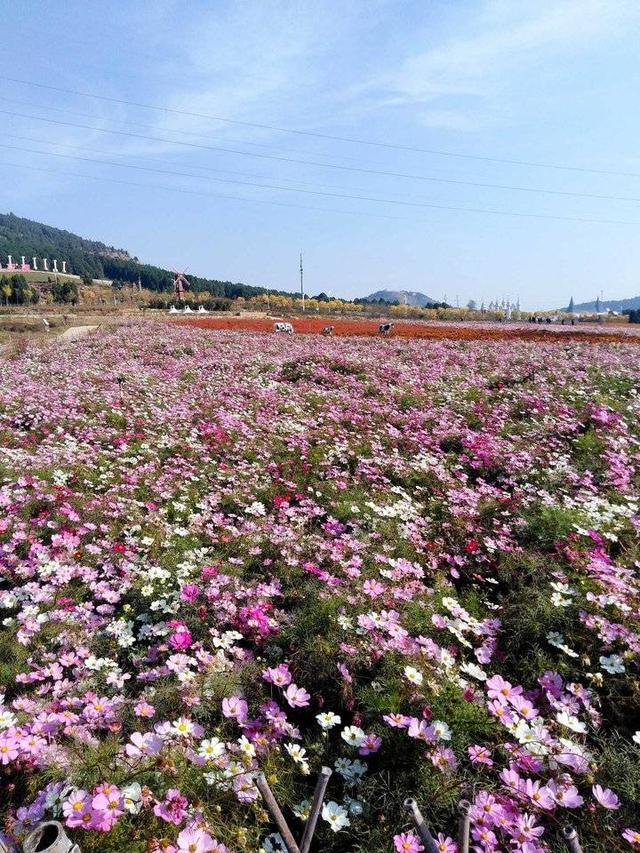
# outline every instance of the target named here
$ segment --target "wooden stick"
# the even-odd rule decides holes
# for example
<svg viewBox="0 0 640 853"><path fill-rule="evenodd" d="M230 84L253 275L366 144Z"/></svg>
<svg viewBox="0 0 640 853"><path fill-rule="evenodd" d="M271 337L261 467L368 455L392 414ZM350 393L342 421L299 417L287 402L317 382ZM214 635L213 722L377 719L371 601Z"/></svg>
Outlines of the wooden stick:
<svg viewBox="0 0 640 853"><path fill-rule="evenodd" d="M420 811L416 802L414 799L409 798L404 801L404 806L410 813L415 827L427 853L439 853L435 840L431 834Z"/></svg>
<svg viewBox="0 0 640 853"><path fill-rule="evenodd" d="M332 770L327 767L322 767L318 779L316 786L309 816L304 831L300 847L301 853L308 853L311 844L326 791L329 779L332 774Z"/></svg>
<svg viewBox="0 0 640 853"><path fill-rule="evenodd" d="M282 837L288 852L289 853L300 853L300 850L291 832L263 773L257 773L255 781L258 789Z"/></svg>

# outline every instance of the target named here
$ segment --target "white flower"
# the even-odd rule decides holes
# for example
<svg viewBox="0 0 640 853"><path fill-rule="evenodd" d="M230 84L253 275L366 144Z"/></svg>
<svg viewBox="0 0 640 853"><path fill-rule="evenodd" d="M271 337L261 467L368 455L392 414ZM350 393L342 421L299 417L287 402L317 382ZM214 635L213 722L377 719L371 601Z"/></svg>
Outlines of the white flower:
<svg viewBox="0 0 640 853"><path fill-rule="evenodd" d="M142 791L141 786L138 782L133 782L121 790L121 794L123 798L125 810L132 814L138 814L142 807Z"/></svg>
<svg viewBox="0 0 640 853"><path fill-rule="evenodd" d="M288 753L293 760L297 763L305 763L306 749L302 748L299 744L288 743L285 744L285 748Z"/></svg>
<svg viewBox="0 0 640 853"><path fill-rule="evenodd" d="M636 731L634 735L633 734L632 739L636 744L640 745L640 731Z"/></svg>
<svg viewBox="0 0 640 853"><path fill-rule="evenodd" d="M460 671L480 681L485 681L487 678L487 673L483 670L477 664L473 663L465 663L460 666Z"/></svg>
<svg viewBox="0 0 640 853"><path fill-rule="evenodd" d="M214 737L214 738L202 740L198 749L198 755L206 760L210 761L219 758L224 754L225 748L224 744L219 739Z"/></svg>
<svg viewBox="0 0 640 853"><path fill-rule="evenodd" d="M266 510L264 504L258 501L254 501L250 506L246 508L246 512L251 515L258 516L263 516L266 514Z"/></svg>
<svg viewBox="0 0 640 853"><path fill-rule="evenodd" d="M613 654L607 657L602 655L600 658L601 668L611 674L617 674L625 672L625 667L622 659L618 654Z"/></svg>
<svg viewBox="0 0 640 853"><path fill-rule="evenodd" d="M416 686L420 686L423 682L423 677L422 673L415 668L411 666L406 666L404 669L404 674L408 681Z"/></svg>
<svg viewBox="0 0 640 853"><path fill-rule="evenodd" d="M238 741L239 748L241 753L247 757L251 758L255 757L256 751L254 745L243 734Z"/></svg>
<svg viewBox="0 0 640 853"><path fill-rule="evenodd" d="M565 711L561 711L555 716L559 724L578 733L584 733L587 731L587 727L585 723L581 721L576 717L569 714Z"/></svg>
<svg viewBox="0 0 640 853"><path fill-rule="evenodd" d="M348 813L346 809L333 801L324 804L322 810L322 819L328 822L333 832L338 832L343 828L350 825L350 821L348 817Z"/></svg>
<svg viewBox="0 0 640 853"><path fill-rule="evenodd" d="M451 740L451 729L445 722L438 720L432 722L432 727L437 737L442 740Z"/></svg>
<svg viewBox="0 0 640 853"><path fill-rule="evenodd" d="M14 726L17 720L16 716L11 712L7 710L0 710L0 729L5 729Z"/></svg>
<svg viewBox="0 0 640 853"><path fill-rule="evenodd" d="M355 747L359 747L365 738L365 732L357 726L349 726L342 730L341 736L348 744Z"/></svg>
<svg viewBox="0 0 640 853"><path fill-rule="evenodd" d="M323 730L328 730L341 723L341 719L340 716L332 712L324 712L316 715L316 720Z"/></svg>
<svg viewBox="0 0 640 853"><path fill-rule="evenodd" d="M299 803L292 806L292 809L295 815L300 819L304 821L308 819L312 805L310 800L305 799Z"/></svg>
<svg viewBox="0 0 640 853"><path fill-rule="evenodd" d="M367 770L367 765L358 759L352 761L346 758L337 758L334 764L335 771L342 776L345 781L353 781L364 775Z"/></svg>
<svg viewBox="0 0 640 853"><path fill-rule="evenodd" d="M181 717L171 725L174 733L180 736L189 736L193 732L194 728L193 722L187 718Z"/></svg>

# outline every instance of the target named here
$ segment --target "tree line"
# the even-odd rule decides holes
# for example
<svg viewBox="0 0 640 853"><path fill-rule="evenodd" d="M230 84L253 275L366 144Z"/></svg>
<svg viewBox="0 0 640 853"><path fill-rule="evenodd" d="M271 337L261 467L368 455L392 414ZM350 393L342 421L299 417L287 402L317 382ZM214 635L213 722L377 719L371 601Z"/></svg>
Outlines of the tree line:
<svg viewBox="0 0 640 853"><path fill-rule="evenodd" d="M38 289L32 286L24 275L20 274L0 275L0 295L5 306L12 305L33 305L39 303L40 295ZM50 290L54 302L64 304L77 304L79 297L79 291L76 282L67 280L55 281L50 281Z"/></svg>

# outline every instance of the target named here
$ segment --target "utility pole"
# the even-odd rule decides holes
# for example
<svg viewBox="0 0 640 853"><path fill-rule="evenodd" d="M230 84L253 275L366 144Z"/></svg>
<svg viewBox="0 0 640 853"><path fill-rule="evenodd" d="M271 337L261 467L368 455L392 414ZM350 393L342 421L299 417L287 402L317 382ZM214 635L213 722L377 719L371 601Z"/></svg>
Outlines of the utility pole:
<svg viewBox="0 0 640 853"><path fill-rule="evenodd" d="M302 311L305 312L305 298L303 282L303 262L302 253L300 253L300 287L302 303Z"/></svg>

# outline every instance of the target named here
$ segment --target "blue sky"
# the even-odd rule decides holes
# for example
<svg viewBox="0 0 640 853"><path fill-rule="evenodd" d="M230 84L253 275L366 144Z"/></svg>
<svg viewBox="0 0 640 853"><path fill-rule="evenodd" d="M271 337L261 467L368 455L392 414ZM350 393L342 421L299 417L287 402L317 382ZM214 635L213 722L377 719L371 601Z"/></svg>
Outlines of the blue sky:
<svg viewBox="0 0 640 853"><path fill-rule="evenodd" d="M307 291L355 297L383 287L419 290L448 301L516 297L530 309L596 297L619 298L640 294L640 202L535 192L531 190L640 198L639 83L640 2L621 0L545 0L310 2L172 2L52 2L2 0L3 61L0 73L1 146L0 151L0 208L123 247L146 261L214 277L289 289L297 287L298 251L304 250ZM342 142L87 98L6 80L1 75L179 111L451 153L570 166L572 170L526 166ZM470 186L468 182L524 187L526 191ZM450 207L498 210L523 216L444 209ZM412 178L358 172L353 169L411 174Z"/></svg>

